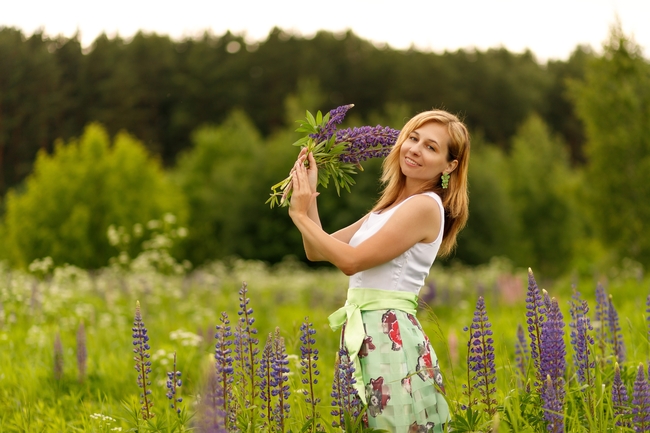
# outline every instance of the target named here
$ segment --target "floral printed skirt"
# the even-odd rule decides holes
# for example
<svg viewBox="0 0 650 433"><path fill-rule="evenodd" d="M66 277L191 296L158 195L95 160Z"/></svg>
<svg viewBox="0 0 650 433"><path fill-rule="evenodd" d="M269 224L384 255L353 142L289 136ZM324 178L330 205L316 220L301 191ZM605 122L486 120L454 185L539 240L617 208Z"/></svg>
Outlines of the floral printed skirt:
<svg viewBox="0 0 650 433"><path fill-rule="evenodd" d="M367 417L368 426L400 433L425 433L442 432L445 424L450 420L448 405L443 395L444 388L436 354L416 317L400 310L362 311L362 317L366 333L359 355L368 404Z"/></svg>

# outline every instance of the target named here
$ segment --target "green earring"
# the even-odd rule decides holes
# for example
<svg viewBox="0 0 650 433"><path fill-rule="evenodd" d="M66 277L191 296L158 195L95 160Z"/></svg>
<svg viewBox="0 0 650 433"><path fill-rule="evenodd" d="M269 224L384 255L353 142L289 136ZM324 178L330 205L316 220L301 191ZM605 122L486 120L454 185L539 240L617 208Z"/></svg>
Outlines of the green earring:
<svg viewBox="0 0 650 433"><path fill-rule="evenodd" d="M445 189L447 189L449 184L450 174L448 173L443 173L441 177L442 188Z"/></svg>

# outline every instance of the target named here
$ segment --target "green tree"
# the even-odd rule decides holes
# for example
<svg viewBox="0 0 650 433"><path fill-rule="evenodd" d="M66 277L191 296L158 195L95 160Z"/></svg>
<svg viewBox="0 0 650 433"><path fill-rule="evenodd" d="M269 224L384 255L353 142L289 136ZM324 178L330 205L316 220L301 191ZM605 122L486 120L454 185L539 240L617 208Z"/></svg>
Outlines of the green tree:
<svg viewBox="0 0 650 433"><path fill-rule="evenodd" d="M534 268L549 276L555 276L566 270L572 258L574 242L580 233L575 197L576 177L569 164L569 158L566 144L558 137L551 135L547 126L539 116L533 115L521 126L513 139L509 169L506 175L509 179L511 195L521 226L522 231L515 260L517 264Z"/></svg>
<svg viewBox="0 0 650 433"><path fill-rule="evenodd" d="M23 192L10 191L6 198L6 212L4 220L4 255L16 266L25 266L35 259L50 256L56 264L68 263L86 268L97 268L105 265L116 252L107 240L107 229L111 224L127 227L161 217L168 212L175 214L180 222L186 221L187 213L182 194L167 178L158 161L150 157L140 142L124 132L117 135L112 146L105 130L98 124L90 124L79 140L56 143L53 156L42 151L38 154L33 173L27 178Z"/></svg>
<svg viewBox="0 0 650 433"><path fill-rule="evenodd" d="M604 54L589 63L584 81L574 82L571 88L579 116L585 125L587 140L585 151L588 161L585 176L589 204L597 234L614 256L632 258L640 261L646 265L650 265L650 239L647 226L650 219L650 184L647 177L650 172L650 63L643 57L641 47L623 34L619 24L611 29L609 38L604 47Z"/></svg>

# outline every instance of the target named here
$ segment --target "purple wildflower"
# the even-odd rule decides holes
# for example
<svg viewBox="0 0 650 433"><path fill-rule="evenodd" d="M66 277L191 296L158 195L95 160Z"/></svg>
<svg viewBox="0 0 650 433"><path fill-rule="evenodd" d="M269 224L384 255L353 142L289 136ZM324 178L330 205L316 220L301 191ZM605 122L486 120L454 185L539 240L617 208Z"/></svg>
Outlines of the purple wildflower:
<svg viewBox="0 0 650 433"><path fill-rule="evenodd" d="M628 423L622 419L629 414L628 405L628 394L627 389L621 378L620 369L618 362L616 362L612 389L612 403L614 411L614 417L617 418L616 423L617 426L628 426Z"/></svg>
<svg viewBox="0 0 650 433"><path fill-rule="evenodd" d="M305 401L311 408L311 414L306 417L314 422L319 416L316 410L317 405L320 403L321 399L315 396L314 385L318 384L318 377L320 373L317 364L319 351L315 347L316 341L314 337L316 331L313 327L312 323L308 321L308 317L306 317L300 328L301 333L300 337L301 345L300 349L301 355L301 359L300 363L301 367L301 381L304 386L308 386L308 389L304 389L303 393L305 397ZM314 427L319 428L318 424Z"/></svg>
<svg viewBox="0 0 650 433"><path fill-rule="evenodd" d="M335 427L345 427L345 416L346 412L354 421L359 416L361 400L355 387L356 381L354 374L355 371L354 364L350 359L346 349L342 347L339 351L336 362L331 397L333 397L332 404L334 408L331 413L336 419L331 423Z"/></svg>
<svg viewBox="0 0 650 433"><path fill-rule="evenodd" d="M289 361L286 352L284 338L280 337L280 331L277 327L275 333L273 340L273 359L271 371L272 382L271 384L273 388L271 392L272 396L277 398L276 404L273 411L274 419L278 431L284 432L284 419L288 416L290 409L289 399L290 395L290 388L288 384L288 376L289 370L288 365Z"/></svg>
<svg viewBox="0 0 650 433"><path fill-rule="evenodd" d="M592 385L591 369L595 368L595 364L591 359L593 354L590 347L594 345L594 340L590 333L593 329L587 314L589 310L587 302L580 299L580 294L577 290L572 297L570 311L572 319L570 326L572 328L571 335L571 341L574 351L573 357L579 383L582 384Z"/></svg>
<svg viewBox="0 0 650 433"><path fill-rule="evenodd" d="M233 359L231 355L232 351L230 347L233 344L231 339L232 335L229 318L227 312L222 312L220 319L221 324L217 324L215 337L216 341L215 348L215 363L216 379L221 390L222 394L226 392L230 389L233 378ZM222 398L221 403L222 407L220 409L225 413L231 414L230 406L227 399ZM230 417L234 417L234 413L232 413Z"/></svg>
<svg viewBox="0 0 650 433"><path fill-rule="evenodd" d="M487 314L483 297L479 295L470 330L471 343L468 368L475 374L472 378L472 387L477 390L481 397L479 401L485 405L485 409L490 417L495 415L497 408L497 402L495 398L496 389L495 385L496 381L495 359L491 326Z"/></svg>
<svg viewBox="0 0 650 433"><path fill-rule="evenodd" d="M137 380L137 384L142 390L140 396L141 412L143 420L153 418L154 414L150 411L153 405L150 386L149 374L151 371L150 351L148 332L143 322L141 314L139 301L136 301L136 307L132 337L133 337L135 368L138 373Z"/></svg>
<svg viewBox="0 0 650 433"><path fill-rule="evenodd" d="M181 413L181 409L178 405L178 403L182 402L182 397L177 396L179 388L182 387L181 372L176 370L176 360L177 362L176 352L174 352L173 361L173 369L171 372L167 372L167 378L166 386L168 391L166 395L170 402L170 406L173 410L179 414Z"/></svg>
<svg viewBox="0 0 650 433"><path fill-rule="evenodd" d="M373 127L369 126L357 127L340 130L336 132L336 142L341 143L346 142L345 149L338 158L343 162L357 164L370 158L383 157L388 155L396 141L400 131L387 127L379 125Z"/></svg>
<svg viewBox="0 0 650 433"><path fill-rule="evenodd" d="M244 398L253 406L256 395L256 367L259 362L258 355L259 351L258 346L259 340L255 337L257 330L252 326L255 320L252 316L254 310L248 306L250 300L247 296L247 284L244 282L239 292L240 309L238 313L240 317L234 333L235 354L234 359L238 367L235 372L239 377L239 381L242 385L249 381L250 395ZM242 390L246 396L245 389Z"/></svg>
<svg viewBox="0 0 650 433"><path fill-rule="evenodd" d="M625 362L626 351L620 326L618 314L612 300L612 295L610 294L608 298L608 308L607 321L614 353L615 360L620 363Z"/></svg>
<svg viewBox="0 0 650 433"><path fill-rule="evenodd" d="M261 410L260 414L261 418L266 418L270 421L272 418L272 404L271 400L273 379L271 375L274 357L273 348L273 334L269 333L266 343L263 350L257 374L260 379L259 383L261 404Z"/></svg>
<svg viewBox="0 0 650 433"><path fill-rule="evenodd" d="M540 351L540 364L541 372L546 378L543 384L541 396L543 401L544 417L547 422L547 428L549 432L564 432L563 408L565 395L564 382L564 376L566 368L565 358L566 354L564 338L564 325L563 317L556 299L552 298L550 302L550 307L547 312L547 320L543 323L542 328Z"/></svg>
<svg viewBox="0 0 650 433"><path fill-rule="evenodd" d="M542 396L542 407L544 411L544 418L546 421L547 431L553 433L564 433L564 428L563 399L564 397L563 384L563 380L559 379L560 383L554 382L548 374L544 382ZM561 391L562 395L558 395L558 391Z"/></svg>
<svg viewBox="0 0 650 433"><path fill-rule="evenodd" d="M83 382L86 375L87 357L86 335L85 330L84 324L82 321L77 329L76 338L77 351L76 355L77 359L78 377L79 382Z"/></svg>
<svg viewBox="0 0 650 433"><path fill-rule="evenodd" d="M318 132L314 134L310 134L310 138L312 138L317 143L328 140L334 135L336 128L343 120L348 110L354 106L354 104L350 104L344 105L331 110L328 114L329 118L326 124L318 129Z"/></svg>
<svg viewBox="0 0 650 433"><path fill-rule="evenodd" d="M53 365L54 379L59 382L63 377L64 367L64 356L60 334L57 332L55 336L53 348L53 354L54 352L53 361Z"/></svg>
<svg viewBox="0 0 650 433"><path fill-rule="evenodd" d="M643 364L639 364L637 376L633 387L632 412L634 416L633 421L634 428L636 432L646 432L650 431L650 386L648 382L645 378Z"/></svg>
<svg viewBox="0 0 650 433"><path fill-rule="evenodd" d="M541 374L540 363L540 353L541 331L543 323L546 317L546 310L543 299L538 287L531 269L529 267L528 272L528 285L526 301L527 330L530 338L531 356L538 387L545 380Z"/></svg>
<svg viewBox="0 0 650 433"><path fill-rule="evenodd" d="M599 283L596 288L595 294L596 298L595 317L594 316L595 323L598 328L597 338L598 344L602 360L606 357L606 345L612 342L608 338L606 325L608 316L608 302L606 293L604 287Z"/></svg>
<svg viewBox="0 0 650 433"><path fill-rule="evenodd" d="M525 365L527 356L528 355L527 344L523 327L518 323L517 332L517 340L515 344L515 356L516 364L518 369L521 374L522 378L526 378L526 369Z"/></svg>
<svg viewBox="0 0 650 433"><path fill-rule="evenodd" d="M648 324L648 340L650 340L650 293L647 297L646 302L646 313L648 314L646 320Z"/></svg>

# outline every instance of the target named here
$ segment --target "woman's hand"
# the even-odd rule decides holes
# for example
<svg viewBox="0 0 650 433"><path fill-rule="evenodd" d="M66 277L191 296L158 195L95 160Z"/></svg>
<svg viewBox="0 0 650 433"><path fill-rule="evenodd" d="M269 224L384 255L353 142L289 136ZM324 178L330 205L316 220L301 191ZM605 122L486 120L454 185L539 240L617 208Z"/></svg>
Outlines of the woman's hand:
<svg viewBox="0 0 650 433"><path fill-rule="evenodd" d="M303 149L292 170L292 186L293 190L290 202L289 214L293 217L302 214L306 215L315 198L320 193L316 192L317 176L317 170L315 161L311 153L307 155L305 150ZM304 161L309 158L310 162L310 169L305 168Z"/></svg>

